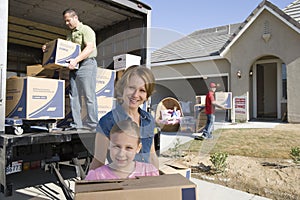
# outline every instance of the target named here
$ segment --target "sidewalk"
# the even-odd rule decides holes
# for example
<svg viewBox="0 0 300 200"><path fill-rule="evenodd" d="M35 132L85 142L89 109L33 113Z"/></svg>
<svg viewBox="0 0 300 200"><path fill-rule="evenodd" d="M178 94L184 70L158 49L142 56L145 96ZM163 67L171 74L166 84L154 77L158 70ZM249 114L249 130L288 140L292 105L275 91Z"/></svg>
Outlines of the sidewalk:
<svg viewBox="0 0 300 200"><path fill-rule="evenodd" d="M245 192L233 189L220 185L200 180L199 179L191 178L191 181L195 183L197 186L198 199L201 200L268 200L268 198L263 197L252 194ZM194 139L191 133L171 133L161 132L160 145L161 153L173 147L177 141L177 137L181 144L183 144ZM229 128L272 128L281 123L265 122L249 122L245 123L233 124L226 122L215 122L215 130L220 128L224 129Z"/></svg>
<svg viewBox="0 0 300 200"><path fill-rule="evenodd" d="M252 194L237 190L226 187L208 182L193 178L191 178L191 181L195 183L197 186L198 199L201 200L270 200L270 199Z"/></svg>

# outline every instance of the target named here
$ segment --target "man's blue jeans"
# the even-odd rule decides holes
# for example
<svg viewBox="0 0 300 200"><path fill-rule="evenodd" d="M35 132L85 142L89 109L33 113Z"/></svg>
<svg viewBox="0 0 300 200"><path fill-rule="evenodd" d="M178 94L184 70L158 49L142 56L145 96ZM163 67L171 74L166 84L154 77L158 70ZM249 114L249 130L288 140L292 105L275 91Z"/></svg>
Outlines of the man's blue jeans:
<svg viewBox="0 0 300 200"><path fill-rule="evenodd" d="M212 133L215 120L215 115L213 114L207 114L207 120L205 128L204 127L203 133L206 135L204 136L210 137Z"/></svg>
<svg viewBox="0 0 300 200"><path fill-rule="evenodd" d="M93 58L88 58L81 62L78 70L70 70L70 87L71 85L70 94L70 101L72 114L73 118L73 122L72 126L76 128L83 128L84 125L90 128L96 128L98 121L98 109L96 95L96 87L97 65L97 61ZM85 121L86 124L84 124L81 118L82 104L82 96L85 101L86 108L87 114Z"/></svg>

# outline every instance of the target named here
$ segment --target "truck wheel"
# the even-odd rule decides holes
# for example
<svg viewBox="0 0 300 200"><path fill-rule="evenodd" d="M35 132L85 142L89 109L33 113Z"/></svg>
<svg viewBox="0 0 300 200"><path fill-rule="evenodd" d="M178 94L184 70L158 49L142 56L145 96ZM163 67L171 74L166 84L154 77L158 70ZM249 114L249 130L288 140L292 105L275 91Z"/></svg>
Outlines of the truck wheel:
<svg viewBox="0 0 300 200"><path fill-rule="evenodd" d="M22 127L14 127L14 133L17 135L22 135L23 134L23 130Z"/></svg>
<svg viewBox="0 0 300 200"><path fill-rule="evenodd" d="M52 123L47 123L46 126L48 130L48 133L51 133L53 130L54 124Z"/></svg>

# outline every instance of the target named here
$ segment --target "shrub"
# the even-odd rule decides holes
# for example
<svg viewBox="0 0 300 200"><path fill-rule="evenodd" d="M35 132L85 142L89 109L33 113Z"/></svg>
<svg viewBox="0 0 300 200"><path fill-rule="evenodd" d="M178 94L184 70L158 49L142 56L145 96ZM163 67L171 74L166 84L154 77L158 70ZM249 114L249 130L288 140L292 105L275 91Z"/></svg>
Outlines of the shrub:
<svg viewBox="0 0 300 200"><path fill-rule="evenodd" d="M210 156L210 161L211 161L213 165L213 169L214 169L216 173L220 173L225 171L226 167L227 167L226 160L228 156L228 154L227 153L217 152L215 153L214 154Z"/></svg>
<svg viewBox="0 0 300 200"><path fill-rule="evenodd" d="M298 147L292 147L290 151L290 155L294 162L295 163L297 164L300 163L300 148Z"/></svg>

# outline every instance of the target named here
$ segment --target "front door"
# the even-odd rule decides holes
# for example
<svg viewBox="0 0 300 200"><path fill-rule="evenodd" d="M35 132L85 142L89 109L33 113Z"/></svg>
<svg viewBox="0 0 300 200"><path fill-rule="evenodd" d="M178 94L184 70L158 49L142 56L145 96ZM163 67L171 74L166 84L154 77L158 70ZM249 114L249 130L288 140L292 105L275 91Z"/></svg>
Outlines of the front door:
<svg viewBox="0 0 300 200"><path fill-rule="evenodd" d="M257 118L260 119L276 119L277 117L277 63L267 63L263 64L257 64L257 69L256 67L257 75Z"/></svg>
<svg viewBox="0 0 300 200"><path fill-rule="evenodd" d="M282 70L285 69L283 66L284 65L280 59L267 59L265 60L258 60L253 66L251 75L253 76L251 80L252 84L252 118L257 119L268 120L272 120L281 119L282 115L282 107L282 97L284 89L283 80L285 76Z"/></svg>

